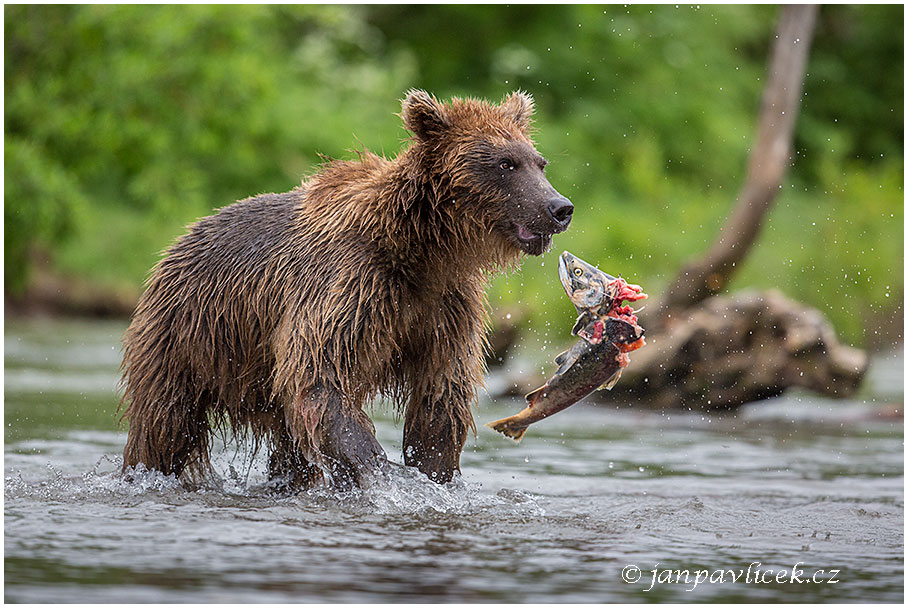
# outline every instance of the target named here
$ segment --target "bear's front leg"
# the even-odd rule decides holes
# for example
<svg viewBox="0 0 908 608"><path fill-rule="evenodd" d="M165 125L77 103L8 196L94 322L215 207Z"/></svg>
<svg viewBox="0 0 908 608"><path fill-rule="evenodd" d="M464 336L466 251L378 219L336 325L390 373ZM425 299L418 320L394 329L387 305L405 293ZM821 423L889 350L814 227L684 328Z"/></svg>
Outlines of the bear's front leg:
<svg viewBox="0 0 908 608"><path fill-rule="evenodd" d="M337 489L345 490L360 485L363 474L380 468L387 460L386 454L374 435L374 425L362 409L344 401L339 390L327 385L319 385L305 392L290 410L287 422L291 433L303 456L310 463L315 464ZM308 470L297 473L309 474Z"/></svg>
<svg viewBox="0 0 908 608"><path fill-rule="evenodd" d="M476 395L476 388L482 384L484 371L483 285L478 282L447 293L440 303L438 311L420 325L426 332L415 336L404 358L408 366L406 377L411 381L404 425L403 449L405 465L416 467L436 483L447 483L459 469L460 456L470 430L476 431L470 407Z"/></svg>
<svg viewBox="0 0 908 608"><path fill-rule="evenodd" d="M455 471L459 471L460 456L470 429L475 429L470 407L474 392L472 387L454 384L449 384L436 390L429 386L426 391L414 396L407 409L404 427L403 447L404 461L407 466L415 466L436 483L445 483L451 480Z"/></svg>
<svg viewBox="0 0 908 608"><path fill-rule="evenodd" d="M374 425L362 409L344 404L339 395L335 393L326 400L327 408L322 420L322 440L319 448L328 465L334 487L345 490L360 485L363 474L378 468L387 461L387 456L375 436Z"/></svg>

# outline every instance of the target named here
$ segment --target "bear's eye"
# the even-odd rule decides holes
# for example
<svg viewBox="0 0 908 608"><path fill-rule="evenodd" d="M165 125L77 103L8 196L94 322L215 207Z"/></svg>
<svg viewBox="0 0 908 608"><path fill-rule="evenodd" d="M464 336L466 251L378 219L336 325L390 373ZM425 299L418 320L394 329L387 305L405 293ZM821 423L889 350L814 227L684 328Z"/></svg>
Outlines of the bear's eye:
<svg viewBox="0 0 908 608"><path fill-rule="evenodd" d="M573 272L574 272L574 275L579 277L580 276L583 274L583 270L580 268L575 268Z"/></svg>
<svg viewBox="0 0 908 608"><path fill-rule="evenodd" d="M499 164L500 169L504 171L513 171L515 168L514 162L509 159L502 159Z"/></svg>

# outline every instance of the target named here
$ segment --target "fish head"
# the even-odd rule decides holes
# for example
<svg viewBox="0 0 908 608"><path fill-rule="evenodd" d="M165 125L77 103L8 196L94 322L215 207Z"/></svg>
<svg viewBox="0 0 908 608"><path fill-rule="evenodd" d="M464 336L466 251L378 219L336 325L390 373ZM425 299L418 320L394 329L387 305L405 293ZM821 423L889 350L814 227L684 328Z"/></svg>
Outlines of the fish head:
<svg viewBox="0 0 908 608"><path fill-rule="evenodd" d="M607 294L608 287L615 278L588 264L579 258L566 251L560 255L558 270L560 280L569 298L579 311L601 307Z"/></svg>

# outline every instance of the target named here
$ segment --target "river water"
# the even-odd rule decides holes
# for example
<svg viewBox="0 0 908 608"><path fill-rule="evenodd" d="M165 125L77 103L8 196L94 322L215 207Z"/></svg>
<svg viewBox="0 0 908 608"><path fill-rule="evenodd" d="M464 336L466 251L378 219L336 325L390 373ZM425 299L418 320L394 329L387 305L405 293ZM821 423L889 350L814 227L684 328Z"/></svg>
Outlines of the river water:
<svg viewBox="0 0 908 608"><path fill-rule="evenodd" d="M156 472L140 473L132 484L117 474L125 433L117 427L117 371L123 322L7 321L5 334L4 595L8 602L647 602L659 601L900 602L904 599L903 353L876 357L859 399L831 401L800 393L745 407L732 416L599 409L581 404L532 427L519 446L483 427L468 443L462 459L463 476L442 488L398 464L362 489L344 494L316 490L293 497L274 497L263 488L265 457L233 443L219 446L215 459L220 478L192 492ZM391 458L400 463L400 424L379 405L374 412L379 438ZM476 409L482 424L520 410L518 400L485 400Z"/></svg>

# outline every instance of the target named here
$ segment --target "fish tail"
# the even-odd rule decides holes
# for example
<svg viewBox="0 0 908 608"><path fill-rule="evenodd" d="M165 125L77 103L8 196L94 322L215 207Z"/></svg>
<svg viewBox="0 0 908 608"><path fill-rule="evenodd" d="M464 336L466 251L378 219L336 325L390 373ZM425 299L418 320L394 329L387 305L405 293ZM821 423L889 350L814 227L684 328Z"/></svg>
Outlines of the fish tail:
<svg viewBox="0 0 908 608"><path fill-rule="evenodd" d="M526 395L526 399L528 403L528 407L519 413L500 420L488 423L484 425L497 431L519 442L525 434L528 427L531 423L526 421L526 415L528 411L548 387L548 384L537 389Z"/></svg>
<svg viewBox="0 0 908 608"><path fill-rule="evenodd" d="M529 425L523 424L520 420L519 414L496 421L488 423L484 425L507 436L518 442L522 439Z"/></svg>

